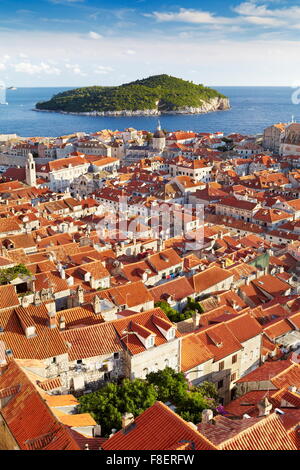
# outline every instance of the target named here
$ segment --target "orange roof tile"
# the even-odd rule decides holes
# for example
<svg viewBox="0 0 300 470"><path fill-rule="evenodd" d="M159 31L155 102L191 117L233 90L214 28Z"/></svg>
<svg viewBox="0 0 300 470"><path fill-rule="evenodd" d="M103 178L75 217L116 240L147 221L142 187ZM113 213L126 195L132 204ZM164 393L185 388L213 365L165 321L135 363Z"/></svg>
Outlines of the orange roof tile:
<svg viewBox="0 0 300 470"><path fill-rule="evenodd" d="M182 341L181 364L181 370L184 372L191 370L195 367L209 360L214 358L214 354L210 351L197 335L191 334L183 337Z"/></svg>
<svg viewBox="0 0 300 470"><path fill-rule="evenodd" d="M130 429L126 433L122 430L103 443L102 448L105 450L167 450L174 449L174 445L178 449L181 445L186 443L186 441L190 442L194 450L216 450L216 447L189 424L180 417L161 402L157 402L136 418Z"/></svg>
<svg viewBox="0 0 300 470"><path fill-rule="evenodd" d="M220 450L296 450L296 447L290 439L279 417L275 412L264 418L251 418L239 420L231 420L219 415L215 421L215 425L209 424L200 424L198 428L200 432L217 445Z"/></svg>
<svg viewBox="0 0 300 470"><path fill-rule="evenodd" d="M0 390L13 385L18 386L18 392L14 394L10 400L1 408L1 413L9 429L21 450L79 450L79 446L65 427L57 420L39 394L35 387L21 369L17 365L14 360L8 364L8 368L0 378Z"/></svg>
<svg viewBox="0 0 300 470"><path fill-rule="evenodd" d="M68 345L68 354L71 361L110 354L121 351L122 347L113 325L111 322L94 325L64 331L60 332L62 340Z"/></svg>

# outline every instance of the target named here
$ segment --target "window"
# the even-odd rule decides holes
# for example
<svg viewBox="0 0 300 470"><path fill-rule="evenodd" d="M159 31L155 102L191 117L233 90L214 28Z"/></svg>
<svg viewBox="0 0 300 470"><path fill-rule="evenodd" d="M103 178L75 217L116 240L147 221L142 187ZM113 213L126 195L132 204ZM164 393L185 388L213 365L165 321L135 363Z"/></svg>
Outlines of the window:
<svg viewBox="0 0 300 470"><path fill-rule="evenodd" d="M56 357L53 357L51 362L53 363L51 364L56 364Z"/></svg>
<svg viewBox="0 0 300 470"><path fill-rule="evenodd" d="M154 337L152 336L150 336L148 340L148 345L149 347L153 347L154 345Z"/></svg>
<svg viewBox="0 0 300 470"><path fill-rule="evenodd" d="M119 359L119 352L115 352L117 353L114 353L114 359Z"/></svg>
<svg viewBox="0 0 300 470"><path fill-rule="evenodd" d="M82 364L82 359L76 361L78 365L79 364Z"/></svg>
<svg viewBox="0 0 300 470"><path fill-rule="evenodd" d="M223 361L219 363L219 371L225 370L224 369L224 361Z"/></svg>
<svg viewBox="0 0 300 470"><path fill-rule="evenodd" d="M234 372L231 376L231 381L235 381L237 377L237 374L235 373Z"/></svg>
<svg viewBox="0 0 300 470"><path fill-rule="evenodd" d="M232 358L232 364L236 363L237 361L237 354L235 354Z"/></svg>
<svg viewBox="0 0 300 470"><path fill-rule="evenodd" d="M223 388L223 380L219 380L221 381L218 381L217 386L218 390L219 389Z"/></svg>

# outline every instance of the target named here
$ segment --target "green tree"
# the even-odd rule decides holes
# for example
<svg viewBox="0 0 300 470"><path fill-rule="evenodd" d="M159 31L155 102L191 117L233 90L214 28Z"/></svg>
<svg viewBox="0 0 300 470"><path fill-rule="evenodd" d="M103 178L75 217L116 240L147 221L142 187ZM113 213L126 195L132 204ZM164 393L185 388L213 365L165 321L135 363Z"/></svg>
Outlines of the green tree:
<svg viewBox="0 0 300 470"><path fill-rule="evenodd" d="M185 320L191 317L193 313L192 311L187 311L179 312L171 307L166 301L157 301L159 302L155 302L155 307L157 307L161 308L171 321L175 323Z"/></svg>
<svg viewBox="0 0 300 470"><path fill-rule="evenodd" d="M163 402L172 401L170 402L175 403L182 398L185 394L188 388L188 384L186 379L183 373L178 373L169 367L164 368L166 369L156 372L152 372L148 374L146 378L148 383L154 385L157 391L158 399Z"/></svg>
<svg viewBox="0 0 300 470"><path fill-rule="evenodd" d="M195 424L199 423L201 420L201 414L204 409L216 407L214 401L209 399L209 397L205 397L200 391L188 391L176 405L176 411L182 418Z"/></svg>
<svg viewBox="0 0 300 470"><path fill-rule="evenodd" d="M225 98L225 96L215 90L164 74L162 74L114 87L93 86L75 89L60 93L54 96L48 102L41 102L36 104L37 109L55 110L71 112L89 112L96 111L101 112L110 111L158 109L161 111L171 111L186 106L198 107L202 106L203 102L207 102L216 97Z"/></svg>
<svg viewBox="0 0 300 470"><path fill-rule="evenodd" d="M108 436L113 428L117 429L121 429L122 415L126 412L131 412L134 416L138 416L146 409L153 405L157 399L157 393L154 386L140 379L136 379L132 381L125 379L120 386L111 382L95 392L79 397L79 413L90 413L97 422L101 424L103 435Z"/></svg>
<svg viewBox="0 0 300 470"><path fill-rule="evenodd" d="M13 267L2 269L0 269L0 284L2 285L10 283L11 281L15 279L19 276L30 277L32 276L31 272L28 270L24 264L19 264Z"/></svg>
<svg viewBox="0 0 300 470"><path fill-rule="evenodd" d="M163 402L170 402L176 407L176 411L186 420L196 423L200 422L202 410L206 408L216 408L217 393L214 385L206 382L199 386L188 390L188 383L183 373L178 373L168 367L166 369L148 374L146 380L138 379L130 380L125 378L120 385L113 383L107 384L95 392L79 397L79 413L90 413L101 426L103 435L108 437L114 427L117 431L121 428L122 416L125 412L130 412L136 417L159 400Z"/></svg>
<svg viewBox="0 0 300 470"><path fill-rule="evenodd" d="M197 388L195 389L202 393L204 397L211 398L215 400L217 403L218 398L219 398L217 389L215 384L211 382L205 381L203 382L194 388Z"/></svg>

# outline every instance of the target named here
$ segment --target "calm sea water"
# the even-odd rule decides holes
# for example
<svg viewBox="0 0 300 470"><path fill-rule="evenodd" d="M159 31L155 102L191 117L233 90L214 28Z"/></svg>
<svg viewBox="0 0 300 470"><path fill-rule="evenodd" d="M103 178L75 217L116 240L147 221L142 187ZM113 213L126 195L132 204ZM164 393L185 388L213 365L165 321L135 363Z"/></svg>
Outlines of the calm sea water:
<svg viewBox="0 0 300 470"><path fill-rule="evenodd" d="M260 132L269 125L276 122L288 122L293 114L296 120L300 123L300 106L292 103L291 96L294 90L288 87L216 87L215 88L230 98L232 108L227 111L210 113L201 115L186 115L182 116L170 115L160 117L162 127L168 130L190 130L202 132L224 131L226 133L235 132L251 134L255 134ZM33 111L36 102L50 99L56 93L67 90L69 88L21 88L7 91L8 106L0 105L0 133L16 133L21 136L57 136L78 131L89 132L94 132L105 128L113 130L122 130L127 127L132 127L152 131L156 126L158 117L101 117L62 115L57 113L41 113Z"/></svg>

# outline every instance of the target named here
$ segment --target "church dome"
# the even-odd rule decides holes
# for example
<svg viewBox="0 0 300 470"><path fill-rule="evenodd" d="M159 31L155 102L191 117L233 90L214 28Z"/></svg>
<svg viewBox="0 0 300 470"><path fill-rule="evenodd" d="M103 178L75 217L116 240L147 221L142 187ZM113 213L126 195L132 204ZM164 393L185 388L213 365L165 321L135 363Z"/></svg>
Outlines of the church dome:
<svg viewBox="0 0 300 470"><path fill-rule="evenodd" d="M153 136L155 138L165 138L165 133L161 130L156 130Z"/></svg>
<svg viewBox="0 0 300 470"><path fill-rule="evenodd" d="M153 136L153 138L164 138L166 137L164 132L163 132L161 128L160 121L158 121L158 125L156 130Z"/></svg>

